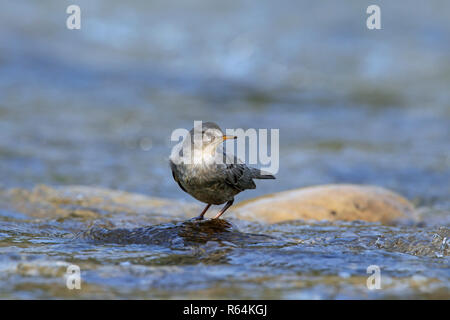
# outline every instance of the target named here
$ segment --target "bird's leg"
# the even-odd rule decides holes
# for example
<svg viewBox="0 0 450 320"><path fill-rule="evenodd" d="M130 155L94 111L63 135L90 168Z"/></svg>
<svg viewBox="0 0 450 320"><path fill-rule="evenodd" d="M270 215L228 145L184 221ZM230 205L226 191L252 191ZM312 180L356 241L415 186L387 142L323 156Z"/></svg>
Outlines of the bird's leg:
<svg viewBox="0 0 450 320"><path fill-rule="evenodd" d="M232 204L233 204L234 200L233 198L232 200L228 201L225 205L214 218L214 219L218 219Z"/></svg>
<svg viewBox="0 0 450 320"><path fill-rule="evenodd" d="M211 205L212 204L207 204L207 205L198 217L194 218L196 220L202 220L205 214Z"/></svg>

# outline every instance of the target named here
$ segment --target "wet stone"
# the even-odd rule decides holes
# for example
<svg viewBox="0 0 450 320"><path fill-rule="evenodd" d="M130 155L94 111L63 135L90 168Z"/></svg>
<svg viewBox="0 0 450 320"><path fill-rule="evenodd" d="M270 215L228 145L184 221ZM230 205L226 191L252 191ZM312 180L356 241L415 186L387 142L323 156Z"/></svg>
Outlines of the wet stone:
<svg viewBox="0 0 450 320"><path fill-rule="evenodd" d="M353 221L357 220L373 222L379 222L387 224L414 220L416 215L414 206L408 200L397 194L384 188L373 186L336 184L334 185L322 185L290 190L267 195L241 202L231 208L232 215L237 218L252 221L257 220L272 223L293 220L304 220Z"/></svg>
<svg viewBox="0 0 450 320"><path fill-rule="evenodd" d="M82 233L79 237L85 240L90 240L99 243L136 244L152 244L166 246L176 246L181 243L186 246L193 244L203 244L209 241L214 241L230 243L236 245L255 243L273 238L265 235L245 233L240 232L237 228L230 223L224 220L211 220L201 221L192 220L180 222L169 223L130 229L123 228L111 229L107 227L95 226Z"/></svg>

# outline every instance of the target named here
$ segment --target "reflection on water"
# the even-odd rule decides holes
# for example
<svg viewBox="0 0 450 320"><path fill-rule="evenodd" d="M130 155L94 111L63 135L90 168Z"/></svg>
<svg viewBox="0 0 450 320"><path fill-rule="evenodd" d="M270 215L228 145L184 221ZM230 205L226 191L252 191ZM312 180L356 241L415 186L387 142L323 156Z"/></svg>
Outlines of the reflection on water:
<svg viewBox="0 0 450 320"><path fill-rule="evenodd" d="M213 120L225 128L280 128L280 171L275 184L258 183L258 189L241 194L240 199L296 187L326 183L362 183L388 187L413 200L420 208L425 226L387 226L359 223L288 223L269 225L236 221L222 226L209 222L151 221L137 217L132 226L122 225L120 219L105 217L104 225L92 226L76 216L57 220L44 215L38 219L0 206L0 298L91 297L202 298L308 298L449 297L448 230L450 206L450 42L449 1L410 2L408 6L381 0L383 30L369 32L365 27L365 3L351 1L342 6L331 0L313 4L292 1L224 2L182 1L134 1L132 5L117 1L77 1L82 9L82 30L70 31L65 28L66 3L54 0L42 2L9 2L1 7L0 21L0 186L6 188L77 184L101 186L176 199L190 199L173 183L167 164L172 129L192 127L193 120ZM77 263L82 270L84 290L77 293L66 289L61 281L68 263ZM385 289L373 293L364 288L369 264L381 265ZM133 218L122 216L126 224Z"/></svg>

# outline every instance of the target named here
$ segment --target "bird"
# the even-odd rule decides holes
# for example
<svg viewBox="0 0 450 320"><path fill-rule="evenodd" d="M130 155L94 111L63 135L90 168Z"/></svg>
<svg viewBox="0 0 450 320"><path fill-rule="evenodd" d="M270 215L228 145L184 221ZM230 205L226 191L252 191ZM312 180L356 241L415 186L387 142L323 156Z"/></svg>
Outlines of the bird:
<svg viewBox="0 0 450 320"><path fill-rule="evenodd" d="M226 203L213 219L217 219L222 216L227 209L234 204L234 196L247 189L256 189L253 179L275 179L275 176L262 170L250 167L245 164L235 156L226 154L223 148L219 148L223 142L229 139L237 139L236 136L225 135L219 126L213 122L203 122L193 127L180 145L178 143L178 148L174 148L169 159L170 166L172 173L174 179L182 190L201 202L206 203L206 206L196 219L201 221L211 205L220 205Z"/></svg>

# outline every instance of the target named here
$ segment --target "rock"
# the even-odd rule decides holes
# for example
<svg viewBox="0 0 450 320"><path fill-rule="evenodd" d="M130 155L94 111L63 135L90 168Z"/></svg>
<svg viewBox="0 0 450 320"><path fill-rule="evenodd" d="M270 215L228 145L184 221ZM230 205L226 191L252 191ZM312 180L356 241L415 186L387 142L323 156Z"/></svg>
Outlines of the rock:
<svg viewBox="0 0 450 320"><path fill-rule="evenodd" d="M186 220L198 215L203 206L200 202L188 203L171 199L159 198L125 192L94 187L82 186L49 187L41 185L36 187L32 190L14 189L0 191L0 208L22 213L34 218L42 218L96 220L107 217L109 221L122 225L126 223L140 225L144 223L159 223L174 220ZM397 220L412 217L414 213L414 207L404 198L388 190L379 187L352 185L324 185L292 190L267 195L238 203L225 214L224 218L234 217L238 219L271 223L293 220L360 220L387 223ZM213 209L208 214L214 215Z"/></svg>
<svg viewBox="0 0 450 320"><path fill-rule="evenodd" d="M274 223L291 220L327 220L331 221L340 220L348 221L359 220L373 222L389 223L399 220L414 218L414 207L409 201L393 192L380 187L359 185L326 185L309 187L291 190L272 194L252 199L238 203L228 215L245 220L256 220L270 223Z"/></svg>
<svg viewBox="0 0 450 320"><path fill-rule="evenodd" d="M67 218L90 219L97 219L108 214L108 217L119 216L123 218L141 220L146 217L166 217L168 221L176 216L181 217L186 214L190 214L197 205L169 199L159 198L119 191L87 186L68 186L55 188L43 185L40 185L31 190L18 189L4 190L0 192L0 207L6 207L12 210L37 218Z"/></svg>

